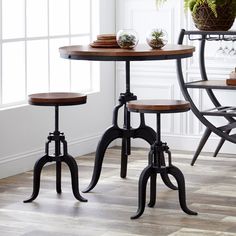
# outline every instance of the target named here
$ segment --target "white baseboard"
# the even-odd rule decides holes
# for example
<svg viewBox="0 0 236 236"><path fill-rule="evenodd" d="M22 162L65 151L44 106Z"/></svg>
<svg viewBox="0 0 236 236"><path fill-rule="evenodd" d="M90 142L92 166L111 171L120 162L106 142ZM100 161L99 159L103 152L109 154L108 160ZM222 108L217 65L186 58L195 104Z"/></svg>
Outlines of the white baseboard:
<svg viewBox="0 0 236 236"><path fill-rule="evenodd" d="M171 149L178 150L182 150L191 151L195 152L199 144L201 137L202 136L197 136L169 135L164 135L163 138L164 141L167 142ZM204 146L204 147L201 152L214 152L220 140L220 138L215 135L211 135ZM223 153L236 154L236 147L233 143L226 141L220 151L220 153Z"/></svg>
<svg viewBox="0 0 236 236"><path fill-rule="evenodd" d="M33 169L34 164L36 161L38 159L44 155L44 147L42 147L37 150L33 150L28 152L22 153L15 155L4 157L0 159L0 179L3 178L25 172ZM97 144L101 136L101 134L97 134L95 135L90 137L86 137L75 140L68 142L68 151L71 155L75 157L93 152L96 150Z"/></svg>
<svg viewBox="0 0 236 236"><path fill-rule="evenodd" d="M12 156L1 158L0 163L0 167L1 171L0 174L0 178L3 178L21 173L32 170L34 164L38 158L44 155L44 146L42 148L28 152ZM200 140L201 136L194 136L172 135L165 135L165 133L162 137L163 142L167 142L170 149L175 150L195 151ZM68 149L70 154L75 157L93 152L96 150L97 144L102 134L97 134L90 137L86 137L68 142ZM215 148L219 142L219 138L215 136L211 136L204 147L203 152L214 152ZM236 150L235 144L225 142L225 143L221 150L222 153L226 153L235 154ZM132 139L132 147L142 147L149 148L149 146L144 140L138 139ZM113 145L120 145L121 143L120 141L116 141Z"/></svg>
<svg viewBox="0 0 236 236"><path fill-rule="evenodd" d="M168 146L173 150L195 151L196 150L198 145L201 138L201 136L191 136L175 135L163 134L162 139L163 142L167 142ZM220 138L214 135L212 135L208 140L203 149L202 152L214 152L217 146L220 139ZM222 153L236 154L236 145L232 143L226 141L220 151ZM147 142L143 140L139 139L132 139L132 147L138 147L149 148L149 146ZM121 145L121 141L117 141L115 145Z"/></svg>

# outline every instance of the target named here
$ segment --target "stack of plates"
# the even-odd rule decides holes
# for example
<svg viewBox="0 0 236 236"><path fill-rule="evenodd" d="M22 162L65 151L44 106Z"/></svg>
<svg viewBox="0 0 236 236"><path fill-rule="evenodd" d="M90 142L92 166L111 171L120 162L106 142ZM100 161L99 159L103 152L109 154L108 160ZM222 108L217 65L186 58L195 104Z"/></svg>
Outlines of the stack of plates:
<svg viewBox="0 0 236 236"><path fill-rule="evenodd" d="M93 41L90 45L91 47L98 48L117 48L120 46L117 43L116 39L116 35L114 34L102 34L97 36L97 40Z"/></svg>

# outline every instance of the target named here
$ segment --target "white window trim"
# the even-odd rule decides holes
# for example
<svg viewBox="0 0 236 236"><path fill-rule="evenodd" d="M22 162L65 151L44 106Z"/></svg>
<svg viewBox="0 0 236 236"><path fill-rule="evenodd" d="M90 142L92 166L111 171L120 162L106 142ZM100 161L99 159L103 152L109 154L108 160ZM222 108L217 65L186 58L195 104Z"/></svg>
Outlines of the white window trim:
<svg viewBox="0 0 236 236"><path fill-rule="evenodd" d="M69 38L69 45L71 45L71 39L77 37L89 36L90 43L96 34L97 36L99 29L99 0L90 0L90 32L81 34L71 34L71 0L69 0L69 27L68 34L64 35L54 35L50 36L49 15L49 1L51 0L47 0L47 35L45 36L31 37L27 37L27 15L26 8L27 10L26 0L24 0L25 33L24 37L20 38L4 39L2 37L2 0L0 0L0 18L1 22L0 27L0 110L5 109L3 110L27 105L27 62L27 42L35 40L47 40L48 44L48 91L44 91L46 92L50 91L51 87L50 82L50 40L52 39ZM3 90L2 81L2 59L3 61L2 54L2 44L11 42L25 42L25 99L20 101L8 103L6 104L2 104L2 88ZM82 91L88 93L94 93L99 91L99 84L94 79L94 75L98 76L100 68L98 63L91 62L90 71L90 86L89 90ZM71 90L71 63L69 60L69 85ZM58 57L60 57L59 52L58 53Z"/></svg>

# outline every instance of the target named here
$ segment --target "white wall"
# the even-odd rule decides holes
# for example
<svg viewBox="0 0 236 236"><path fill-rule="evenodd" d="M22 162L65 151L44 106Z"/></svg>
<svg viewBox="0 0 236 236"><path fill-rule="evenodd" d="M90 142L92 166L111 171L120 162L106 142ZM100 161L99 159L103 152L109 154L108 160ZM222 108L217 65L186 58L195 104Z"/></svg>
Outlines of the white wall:
<svg viewBox="0 0 236 236"><path fill-rule="evenodd" d="M169 43L177 43L179 33L181 28L190 29L195 29L192 22L191 16L184 13L183 1L169 0L157 11L154 0L117 0L116 30L128 28L134 29L139 33L140 39L140 43L145 43L145 36L147 31L153 28L164 28L168 33ZM164 61L150 62L131 62L131 90L140 98L151 98L178 99L183 98L181 94L177 80L175 61ZM183 114L165 115L162 124L163 140L167 141L172 149L183 150L195 150L205 128L203 126L191 112ZM219 43L207 44L207 69L210 77L225 79L235 66L235 59L227 60L215 60L214 55L216 50L219 46ZM186 72L188 81L199 79L198 57L197 52L189 62ZM123 63L117 63L117 98L120 92L124 90L124 67ZM210 104L203 92L197 89L194 93L194 98L197 104L201 107L206 107ZM229 104L235 101L235 93L231 92L219 91L218 92L223 104ZM203 151L214 151L219 139L216 135L212 135ZM222 152L235 153L235 144L227 143L222 147ZM155 128L154 116L147 115L147 123ZM133 146L143 146L147 147L146 143L140 140L133 140ZM137 116L133 116L133 126L137 126L139 121ZM198 47L197 42L194 46ZM233 29L236 29L235 24Z"/></svg>
<svg viewBox="0 0 236 236"><path fill-rule="evenodd" d="M12 175L32 169L34 162L44 153L44 144L49 131L53 131L54 114L53 108L28 106L28 105L20 107L0 111L0 178ZM71 107L65 107L61 109L61 131L64 131L69 144L69 152L75 156L95 151L99 139L104 131L111 123L113 106L118 101L114 101L115 94L117 99L124 86L124 63L117 63L116 76L116 86L114 83L114 63L106 62L101 63L100 77L101 77L100 92L95 94L88 95L88 101L86 105ZM168 0L167 4L157 11L155 4L155 0L117 0L115 5L115 0L100 0L100 8L101 12L100 21L100 33L113 33L124 28L132 28L138 31L140 38L140 42L145 42L145 34L147 30L157 26L166 29L169 35L169 39L170 43L176 43L179 32L181 28L192 29L191 17L184 17L183 1ZM131 63L131 87L133 91L140 98L182 98L177 81L174 61L166 62L137 62ZM187 114L179 114L172 116L167 115L163 120L163 139L167 141L172 149L195 150L204 128L197 120L191 112ZM220 78L223 75L227 75L231 69L235 66L234 62L215 61L211 58L218 45L213 45L208 52L209 54L208 67L210 74ZM197 59L190 60L191 67L188 72L188 80L196 79L198 75ZM213 135L208 142L204 150L207 151L213 151L213 147L217 145L218 138ZM208 106L204 96L201 92L195 92L194 95L196 100L200 106ZM234 100L235 94L221 91L221 96L226 104ZM226 143L221 151L234 153L235 145ZM146 143L141 140L134 140L133 146L143 146L147 147ZM146 122L155 128L154 116L149 115ZM133 116L133 126L138 125L138 120Z"/></svg>
<svg viewBox="0 0 236 236"><path fill-rule="evenodd" d="M26 105L21 107L2 110L0 112L0 178L6 177L32 169L36 160L44 154L44 146L48 133L54 130L54 111L52 107L39 107ZM78 106L61 108L60 117L60 130L64 132L69 144L69 153L75 156L95 151L99 139L106 128L111 124L115 90L114 85L114 63L110 62L101 63L100 72L97 76L101 78L100 85L100 92L88 95L87 104ZM100 33L115 33L115 5L113 0L100 0Z"/></svg>

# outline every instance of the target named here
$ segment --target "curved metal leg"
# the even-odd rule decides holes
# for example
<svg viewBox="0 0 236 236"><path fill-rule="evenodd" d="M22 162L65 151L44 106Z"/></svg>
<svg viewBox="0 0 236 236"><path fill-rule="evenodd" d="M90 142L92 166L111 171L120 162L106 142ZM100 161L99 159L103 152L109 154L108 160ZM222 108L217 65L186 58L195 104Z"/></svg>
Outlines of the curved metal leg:
<svg viewBox="0 0 236 236"><path fill-rule="evenodd" d="M139 138L143 139L149 143L151 145L155 142L156 138L156 133L151 127L144 125L145 126L141 126L134 131L133 139L134 138Z"/></svg>
<svg viewBox="0 0 236 236"><path fill-rule="evenodd" d="M95 161L92 179L89 185L83 192L85 193L91 191L96 185L99 179L101 173L102 165L105 153L106 150L109 144L114 140L118 138L122 138L122 135L123 131L119 128L115 126L113 126L107 130L103 135L98 144L95 157Z"/></svg>
<svg viewBox="0 0 236 236"><path fill-rule="evenodd" d="M170 179L167 172L163 172L161 173L160 174L161 178L165 185L171 189L174 190L178 190L178 187L173 184ZM163 152L161 152L161 156L160 161L161 159L161 164L162 166L166 166L165 161L165 157Z"/></svg>
<svg viewBox="0 0 236 236"><path fill-rule="evenodd" d="M61 194L62 190L61 189L61 161L56 161L56 190L58 194Z"/></svg>
<svg viewBox="0 0 236 236"><path fill-rule="evenodd" d="M156 133L152 128L147 126L142 126L144 127L139 128L135 131L134 138L141 138L148 142L151 145L155 142L156 138ZM166 186L173 190L177 190L178 189L171 181L167 173L161 173L161 177ZM162 158L161 156L162 164L163 165L165 165L164 155L164 153Z"/></svg>
<svg viewBox="0 0 236 236"><path fill-rule="evenodd" d="M213 155L213 157L216 157L218 154L225 141L224 137L223 139L222 137ZM225 133L229 134L231 131L232 130L227 130Z"/></svg>
<svg viewBox="0 0 236 236"><path fill-rule="evenodd" d="M201 139L197 149L192 160L191 165L193 166L198 157L198 156L200 153L205 144L209 137L211 133L211 130L207 127L205 130L205 131Z"/></svg>
<svg viewBox="0 0 236 236"><path fill-rule="evenodd" d="M139 179L139 185L138 202L138 209L135 215L130 218L132 219L136 219L140 217L143 213L145 208L146 196L146 188L147 182L149 178L153 173L154 169L153 169L152 165L148 165L142 172Z"/></svg>
<svg viewBox="0 0 236 236"><path fill-rule="evenodd" d="M31 202L37 198L39 192L40 186L40 177L43 166L48 162L50 162L49 157L48 155L45 155L36 162L34 166L34 170L33 183L33 192L30 198L26 200L22 201L25 203Z"/></svg>
<svg viewBox="0 0 236 236"><path fill-rule="evenodd" d="M157 174L155 173L151 175L150 180L150 202L148 204L149 207L154 207L154 206L156 202L156 182Z"/></svg>
<svg viewBox="0 0 236 236"><path fill-rule="evenodd" d="M176 180L178 185L179 193L179 199L180 205L182 209L186 214L193 215L197 215L197 212L195 212L191 210L187 207L186 200L185 183L184 176L180 170L177 167L173 166L169 166L171 167L167 167L167 172L173 176Z"/></svg>
<svg viewBox="0 0 236 236"><path fill-rule="evenodd" d="M76 199L82 202L87 202L87 199L84 198L80 195L79 190L78 173L78 168L77 164L75 160L72 156L68 155L62 157L62 161L64 161L68 166L70 170L71 174L72 188L74 196Z"/></svg>
<svg viewBox="0 0 236 236"><path fill-rule="evenodd" d="M133 139L134 138L140 138L145 140L146 141L151 145L156 141L156 132L150 127L145 125L144 121L142 121L143 117L141 117L141 126L136 130L135 131ZM161 177L166 186L170 188L170 189L177 190L178 188L173 184L169 178L167 173L161 173ZM165 165L164 154L162 158L161 157L162 163L162 165Z"/></svg>

